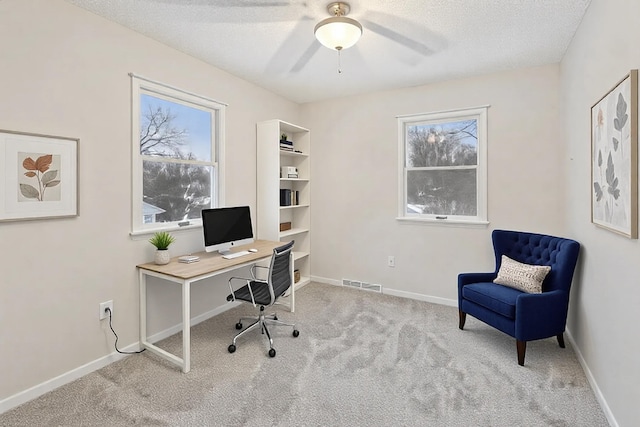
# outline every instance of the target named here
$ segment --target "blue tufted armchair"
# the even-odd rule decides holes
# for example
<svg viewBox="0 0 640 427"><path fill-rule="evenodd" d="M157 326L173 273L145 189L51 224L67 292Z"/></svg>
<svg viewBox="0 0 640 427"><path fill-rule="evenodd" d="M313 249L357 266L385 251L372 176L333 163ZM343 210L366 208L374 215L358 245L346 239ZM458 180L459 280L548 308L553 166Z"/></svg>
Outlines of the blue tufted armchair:
<svg viewBox="0 0 640 427"><path fill-rule="evenodd" d="M495 273L460 273L458 280L459 328L463 329L468 314L515 338L519 365L524 365L526 342L556 336L560 347L565 348L563 334L565 329L571 284L580 248L579 243L569 239L540 234L503 230L493 230L492 236L495 258ZM520 290L494 283L501 266L502 254L523 264L551 266L550 270L542 283L542 293L527 293Z"/></svg>

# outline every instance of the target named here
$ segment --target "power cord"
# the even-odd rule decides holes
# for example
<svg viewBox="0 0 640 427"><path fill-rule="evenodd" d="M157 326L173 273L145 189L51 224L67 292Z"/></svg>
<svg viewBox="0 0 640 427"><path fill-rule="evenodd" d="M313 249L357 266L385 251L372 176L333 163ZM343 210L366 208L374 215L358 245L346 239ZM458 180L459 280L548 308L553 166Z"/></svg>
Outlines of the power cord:
<svg viewBox="0 0 640 427"><path fill-rule="evenodd" d="M118 341L118 337L112 325L112 314L111 310L108 306L104 311L108 311L109 317L109 326L115 337L115 340L114 347L117 352L121 354L138 354L143 352L147 349L143 348L142 350L129 352L122 351L118 349L117 345Z"/></svg>

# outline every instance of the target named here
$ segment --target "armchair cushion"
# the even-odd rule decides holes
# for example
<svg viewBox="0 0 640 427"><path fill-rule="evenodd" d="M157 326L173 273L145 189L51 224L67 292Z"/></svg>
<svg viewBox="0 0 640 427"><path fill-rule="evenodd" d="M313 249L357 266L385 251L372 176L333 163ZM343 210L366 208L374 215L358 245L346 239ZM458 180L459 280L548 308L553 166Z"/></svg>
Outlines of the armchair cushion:
<svg viewBox="0 0 640 427"><path fill-rule="evenodd" d="M462 295L463 299L473 302L492 311L500 314L510 319L515 319L516 305L517 297L524 292L505 286L497 286L494 283L486 282L484 283L478 283L467 285L462 288Z"/></svg>
<svg viewBox="0 0 640 427"><path fill-rule="evenodd" d="M532 265L523 263L513 260L505 255L502 255L500 268L494 283L514 288L527 293L542 293L542 285L545 278L551 269L551 267L546 265Z"/></svg>

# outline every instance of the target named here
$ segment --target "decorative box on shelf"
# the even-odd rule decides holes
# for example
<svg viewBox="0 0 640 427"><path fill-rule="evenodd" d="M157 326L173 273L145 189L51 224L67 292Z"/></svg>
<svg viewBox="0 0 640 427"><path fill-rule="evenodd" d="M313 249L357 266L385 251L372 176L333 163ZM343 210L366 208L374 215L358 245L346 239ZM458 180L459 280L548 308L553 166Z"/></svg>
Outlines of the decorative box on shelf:
<svg viewBox="0 0 640 427"><path fill-rule="evenodd" d="M294 269L294 283L297 283L300 279L300 272L297 268L295 271Z"/></svg>
<svg viewBox="0 0 640 427"><path fill-rule="evenodd" d="M293 166L282 166L281 168L281 172L280 177L283 178L298 178L298 172L297 167Z"/></svg>
<svg viewBox="0 0 640 427"><path fill-rule="evenodd" d="M284 223L280 223L280 232L290 230L292 225L291 222L282 222Z"/></svg>

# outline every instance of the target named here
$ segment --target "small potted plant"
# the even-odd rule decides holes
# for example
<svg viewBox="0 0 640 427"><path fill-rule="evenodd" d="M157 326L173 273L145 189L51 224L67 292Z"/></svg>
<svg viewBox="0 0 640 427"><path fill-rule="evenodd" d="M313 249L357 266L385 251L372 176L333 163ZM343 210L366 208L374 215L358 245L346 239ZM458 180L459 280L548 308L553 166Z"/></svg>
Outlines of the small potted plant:
<svg viewBox="0 0 640 427"><path fill-rule="evenodd" d="M157 248L154 261L157 264L161 265L169 263L170 259L170 255L168 249L169 245L175 241L175 239L172 235L165 231L157 232L152 237L149 242Z"/></svg>
<svg viewBox="0 0 640 427"><path fill-rule="evenodd" d="M279 139L283 142L286 142L288 137L289 136L285 133L282 133L281 135L281 139Z"/></svg>

